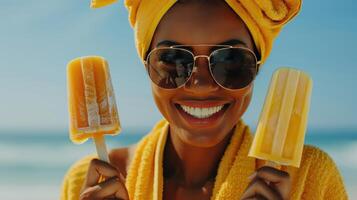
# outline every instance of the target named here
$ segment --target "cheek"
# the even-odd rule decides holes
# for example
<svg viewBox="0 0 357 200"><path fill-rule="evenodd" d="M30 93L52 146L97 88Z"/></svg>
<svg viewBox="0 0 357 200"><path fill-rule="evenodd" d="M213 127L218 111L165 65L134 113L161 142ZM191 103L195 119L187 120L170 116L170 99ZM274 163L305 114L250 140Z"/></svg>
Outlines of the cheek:
<svg viewBox="0 0 357 200"><path fill-rule="evenodd" d="M241 109L241 115L243 115L243 114L247 109L251 101L252 97L252 91L246 95L243 99L243 103Z"/></svg>
<svg viewBox="0 0 357 200"><path fill-rule="evenodd" d="M171 121L171 114L172 110L171 106L172 92L165 90L160 89L160 88L153 84L151 84L152 92L153 97L156 105L162 115L169 121Z"/></svg>
<svg viewBox="0 0 357 200"><path fill-rule="evenodd" d="M253 92L253 87L250 87L249 90L244 91L244 93L243 94L235 95L236 97L236 103L233 110L235 110L235 114L234 112L235 118L239 119L244 114L248 107L251 101Z"/></svg>

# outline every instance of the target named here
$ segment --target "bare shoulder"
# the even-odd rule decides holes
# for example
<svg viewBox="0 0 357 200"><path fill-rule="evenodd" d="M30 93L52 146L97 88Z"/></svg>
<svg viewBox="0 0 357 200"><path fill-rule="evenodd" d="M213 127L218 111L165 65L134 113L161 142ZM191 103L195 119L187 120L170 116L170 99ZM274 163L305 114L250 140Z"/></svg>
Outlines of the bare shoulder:
<svg viewBox="0 0 357 200"><path fill-rule="evenodd" d="M111 164L112 164L126 177L128 170L129 167L134 155L136 148L137 144L134 144L127 147L112 149L109 153L109 157Z"/></svg>

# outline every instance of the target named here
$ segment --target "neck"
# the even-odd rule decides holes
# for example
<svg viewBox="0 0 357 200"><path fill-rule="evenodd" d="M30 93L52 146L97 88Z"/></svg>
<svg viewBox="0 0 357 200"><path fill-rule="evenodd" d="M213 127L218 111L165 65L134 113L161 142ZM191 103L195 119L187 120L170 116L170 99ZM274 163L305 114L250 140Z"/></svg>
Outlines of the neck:
<svg viewBox="0 0 357 200"><path fill-rule="evenodd" d="M217 173L219 163L229 142L234 129L219 143L211 147L199 147L190 145L183 142L177 135L178 134L173 133L170 126L170 129L165 147L164 158L164 175L166 179L174 180L178 184L183 186L196 187L200 187L204 185L208 182L213 181Z"/></svg>

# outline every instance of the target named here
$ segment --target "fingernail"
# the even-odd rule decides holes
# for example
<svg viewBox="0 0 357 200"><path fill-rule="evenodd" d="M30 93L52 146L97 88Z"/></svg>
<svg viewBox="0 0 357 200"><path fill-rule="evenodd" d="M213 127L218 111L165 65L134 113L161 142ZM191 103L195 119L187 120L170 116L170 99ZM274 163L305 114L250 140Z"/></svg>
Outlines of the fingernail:
<svg viewBox="0 0 357 200"><path fill-rule="evenodd" d="M255 172L249 176L248 179L252 180L255 176L256 176L257 172Z"/></svg>
<svg viewBox="0 0 357 200"><path fill-rule="evenodd" d="M90 188L87 188L84 192L80 194L80 198L85 198L89 197L90 194L97 191L101 189L102 188L98 185L94 186Z"/></svg>
<svg viewBox="0 0 357 200"><path fill-rule="evenodd" d="M97 185L93 187L92 190L92 191L96 191L101 189L101 186L99 185Z"/></svg>

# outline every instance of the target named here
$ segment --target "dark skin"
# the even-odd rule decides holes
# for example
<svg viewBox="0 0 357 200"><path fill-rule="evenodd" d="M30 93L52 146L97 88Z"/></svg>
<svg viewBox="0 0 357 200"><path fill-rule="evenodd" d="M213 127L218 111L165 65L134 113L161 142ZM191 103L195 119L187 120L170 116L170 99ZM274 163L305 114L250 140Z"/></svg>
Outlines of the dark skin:
<svg viewBox="0 0 357 200"><path fill-rule="evenodd" d="M164 90L152 83L152 93L156 104L162 114L170 123L169 135L164 152L164 199L210 199L219 162L227 146L236 124L247 109L251 99L253 90L253 83L242 89L235 91L229 91L216 84L209 72L207 59L200 58L196 60L197 70L183 88L171 90ZM254 43L244 23L224 1L201 1L187 1L176 4L165 14L155 32L151 45L151 49L160 46L169 46L173 44L195 45L200 44L218 44L230 42L230 45L246 47L254 51ZM111 150L110 156L111 164L96 160L91 162L80 199L104 199L110 197L129 199L124 184L128 166L132 157L135 147ZM291 186L289 174L271 167L263 167L250 177L251 181L241 199L288 199ZM220 119L210 124L195 124L189 123L179 114L176 104L184 104L188 102L196 105L209 103L222 104L230 104ZM196 55L209 55L212 50L209 46L198 47L192 46L192 52ZM100 174L109 178L103 183L97 184Z"/></svg>

